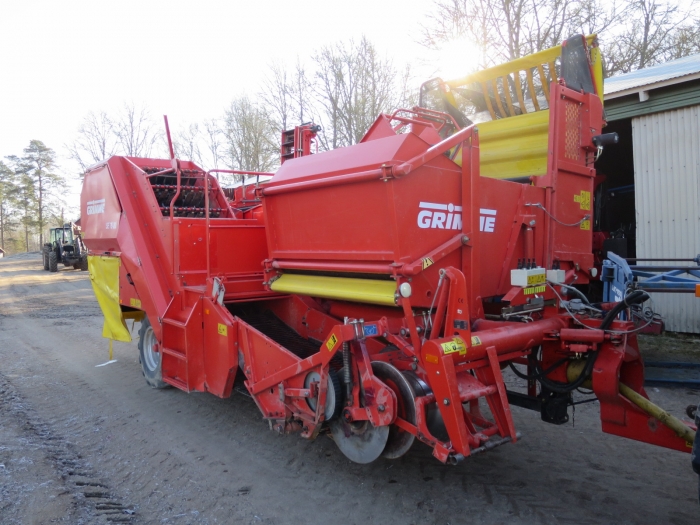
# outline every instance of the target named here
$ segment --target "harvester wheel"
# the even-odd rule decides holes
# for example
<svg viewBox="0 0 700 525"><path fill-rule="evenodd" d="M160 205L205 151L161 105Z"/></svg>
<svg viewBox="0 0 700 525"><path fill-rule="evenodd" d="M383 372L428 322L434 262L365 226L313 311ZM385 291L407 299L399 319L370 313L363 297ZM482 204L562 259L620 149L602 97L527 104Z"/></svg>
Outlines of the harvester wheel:
<svg viewBox="0 0 700 525"><path fill-rule="evenodd" d="M88 269L88 261L87 256L80 259L79 268L81 271L87 271Z"/></svg>
<svg viewBox="0 0 700 525"><path fill-rule="evenodd" d="M373 373L396 393L398 416L412 424L416 425L416 417L415 394L407 378L394 366L386 362L374 361L372 365ZM404 455L412 446L415 436L401 429L395 425L391 425L388 440L382 456L388 459L396 459Z"/></svg>
<svg viewBox="0 0 700 525"><path fill-rule="evenodd" d="M147 383L153 388L160 389L165 388L169 385L162 381L162 363L161 354L158 350L158 343L153 329L147 317L144 317L139 330L139 341L138 345L139 351L139 359L142 369L142 373L145 378Z"/></svg>
<svg viewBox="0 0 700 525"><path fill-rule="evenodd" d="M377 459L382 453L386 446L389 436L390 426L375 427L368 421L347 421L342 415L329 423L332 438L343 454L354 463L367 464ZM360 394L361 398L361 405L364 405L364 392L361 386ZM343 377L343 368L338 373L338 377Z"/></svg>
<svg viewBox="0 0 700 525"><path fill-rule="evenodd" d="M327 382L327 388L325 408L324 412L325 416L325 421L331 421L339 415L343 408L343 392L341 386L340 380L337 374L334 370L329 370ZM318 372L312 371L306 376L304 385L307 390L312 382L318 382L320 379ZM312 410L316 411L317 400L308 398L307 403Z"/></svg>
<svg viewBox="0 0 700 525"><path fill-rule="evenodd" d="M57 272L58 270L58 258L56 252L52 250L52 251L49 252L48 257L48 268L50 272Z"/></svg>
<svg viewBox="0 0 700 525"><path fill-rule="evenodd" d="M43 265L44 270L47 271L49 270L49 264L47 250L45 247L42 251L42 255Z"/></svg>

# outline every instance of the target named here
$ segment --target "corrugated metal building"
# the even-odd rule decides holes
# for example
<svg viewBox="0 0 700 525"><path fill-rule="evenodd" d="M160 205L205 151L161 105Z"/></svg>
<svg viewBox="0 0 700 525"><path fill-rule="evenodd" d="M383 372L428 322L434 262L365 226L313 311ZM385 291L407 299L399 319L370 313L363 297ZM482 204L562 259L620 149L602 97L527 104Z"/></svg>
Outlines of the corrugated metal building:
<svg viewBox="0 0 700 525"><path fill-rule="evenodd" d="M606 217L611 229L621 224L621 235L627 235L628 256L643 258L693 258L700 252L700 54L681 59L608 79L605 83L605 108L609 125L605 131L617 131L620 136L619 150L606 150L598 169L608 177L604 197L610 210ZM653 294L654 309L664 317L667 330L700 334L700 300L691 294Z"/></svg>

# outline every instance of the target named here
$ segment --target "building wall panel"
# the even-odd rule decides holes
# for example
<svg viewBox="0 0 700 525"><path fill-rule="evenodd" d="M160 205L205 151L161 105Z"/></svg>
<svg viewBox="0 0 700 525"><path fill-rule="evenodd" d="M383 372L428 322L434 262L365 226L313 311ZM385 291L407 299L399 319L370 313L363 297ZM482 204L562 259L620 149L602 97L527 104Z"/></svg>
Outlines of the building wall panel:
<svg viewBox="0 0 700 525"><path fill-rule="evenodd" d="M700 253L700 105L632 118L635 188L635 203L637 223L637 256L641 258L650 257L668 258L673 257L691 258ZM652 294L654 309L664 317L667 330L682 332L700 333L700 298L695 298L693 294Z"/></svg>

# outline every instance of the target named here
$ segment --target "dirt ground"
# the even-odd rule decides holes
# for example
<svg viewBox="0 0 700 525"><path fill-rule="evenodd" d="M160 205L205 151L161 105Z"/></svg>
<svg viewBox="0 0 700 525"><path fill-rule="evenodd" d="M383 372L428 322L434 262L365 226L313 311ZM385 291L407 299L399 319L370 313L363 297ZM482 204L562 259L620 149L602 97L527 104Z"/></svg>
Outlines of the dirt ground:
<svg viewBox="0 0 700 525"><path fill-rule="evenodd" d="M114 345L116 363L98 366L107 361L108 342L101 338L102 318L86 272L63 269L56 275L43 271L38 254L0 259L0 524L96 524L114 522L141 524L285 524L289 523L360 524L700 524L697 477L692 471L688 455L600 433L597 403L578 405L571 423L557 427L540 422L538 414L514 407L515 426L523 433L523 440L468 459L457 466L442 466L420 443L398 461L379 460L369 465L351 464L326 436L311 443L297 436L280 437L269 431L250 398L237 392L228 400L205 394L186 394L175 389L156 391L147 386L141 375L136 342ZM651 388L652 399L680 418L688 404L698 402L700 392ZM687 354L700 351L698 339L673 342ZM646 340L643 346L659 353L659 340Z"/></svg>

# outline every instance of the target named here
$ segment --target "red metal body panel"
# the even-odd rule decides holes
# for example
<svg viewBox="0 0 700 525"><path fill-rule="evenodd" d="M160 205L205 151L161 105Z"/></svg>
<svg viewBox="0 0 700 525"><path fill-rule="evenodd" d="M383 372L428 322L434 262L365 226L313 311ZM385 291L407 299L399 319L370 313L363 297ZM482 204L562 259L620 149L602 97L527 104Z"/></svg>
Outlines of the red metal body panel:
<svg viewBox="0 0 700 525"><path fill-rule="evenodd" d="M392 426L396 435L425 442L440 461L455 461L495 445L518 439L501 370L507 363L526 363L532 375L533 359L547 371L548 378L566 385L566 365L582 356L596 356L592 385L600 403L604 431L681 450L686 443L665 427L651 428L648 417L619 394L620 381L644 396L642 367L634 337L599 329L601 320L567 313L558 306L555 288L537 280L537 286L512 286L510 272L523 263L565 271L566 283L587 283L593 266L591 220L594 176L592 138L603 126L601 99L555 84L551 86L548 172L530 185L479 177L479 131L474 125L441 139L450 116L417 108L409 117L382 114L358 145L313 155L287 153L286 161L268 184L233 191L232 208L214 177L188 162L116 157L87 171L82 197L84 241L92 253L121 257L120 304L145 311L154 330L162 360L162 381L186 391L207 391L223 398L230 395L237 372L272 429L313 438L328 427L327 416L359 429ZM330 299L275 294L269 287L274 277L294 274L395 280L398 287L410 283L410 293L396 293L396 307L347 302L343 296ZM378 365L399 375L385 382L374 372ZM489 420L479 411L479 399L484 397L492 416ZM411 378L410 396L399 385L401 376ZM452 162L457 147L462 149L462 166ZM618 332L630 330L629 322L612 325ZM536 392L533 378L526 384L531 395ZM339 403L328 411L327 399ZM513 315L528 323L509 321Z"/></svg>

